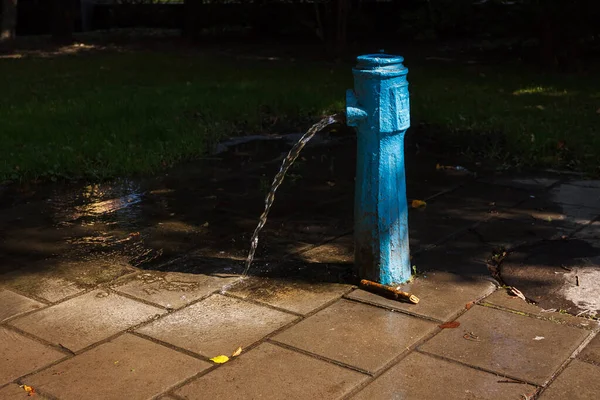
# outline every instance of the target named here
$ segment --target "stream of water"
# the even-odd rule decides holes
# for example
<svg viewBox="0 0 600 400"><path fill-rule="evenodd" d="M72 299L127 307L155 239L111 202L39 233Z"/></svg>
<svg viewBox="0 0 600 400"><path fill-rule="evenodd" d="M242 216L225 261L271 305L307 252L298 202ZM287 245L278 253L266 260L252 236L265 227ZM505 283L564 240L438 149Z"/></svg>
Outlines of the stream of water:
<svg viewBox="0 0 600 400"><path fill-rule="evenodd" d="M306 144L319 132L330 125L343 122L344 114L334 114L323 119L311 127L290 150L284 159L277 174L274 177L270 190L265 199L265 207L257 225L251 238L250 247L242 277L246 277L253 262L258 244L260 232L265 225L271 208L275 199L275 194L277 190L282 183L288 170L295 161Z"/></svg>

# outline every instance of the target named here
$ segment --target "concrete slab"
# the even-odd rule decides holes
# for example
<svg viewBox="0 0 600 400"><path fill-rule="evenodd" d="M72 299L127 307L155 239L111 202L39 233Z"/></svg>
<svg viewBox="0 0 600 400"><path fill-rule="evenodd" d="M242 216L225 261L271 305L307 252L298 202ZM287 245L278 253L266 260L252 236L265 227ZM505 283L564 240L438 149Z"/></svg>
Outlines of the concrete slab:
<svg viewBox="0 0 600 400"><path fill-rule="evenodd" d="M44 306L44 304L7 290L0 289L0 304L2 304L2 308L0 308L0 322L24 313L38 309Z"/></svg>
<svg viewBox="0 0 600 400"><path fill-rule="evenodd" d="M571 185L586 187L595 188L599 188L600 190L600 180L574 180L567 182Z"/></svg>
<svg viewBox="0 0 600 400"><path fill-rule="evenodd" d="M328 263L345 264L354 262L354 239L352 235L347 235L304 252L302 252L295 257L307 262L320 263Z"/></svg>
<svg viewBox="0 0 600 400"><path fill-rule="evenodd" d="M483 183L479 182L475 182L464 186L453 192L448 196L461 199L467 199L470 201L478 201L489 205L493 205L499 207L512 207L529 198L536 195L539 191L528 189L526 190L512 187L508 187Z"/></svg>
<svg viewBox="0 0 600 400"><path fill-rule="evenodd" d="M232 361L205 375L176 391L177 395L187 399L277 399L340 399L354 388L366 380L369 376L268 343L264 343Z"/></svg>
<svg viewBox="0 0 600 400"><path fill-rule="evenodd" d="M492 176L478 179L478 182L511 187L514 188L528 190L541 190L546 189L558 182L560 178L556 177L530 176L508 176L501 175L497 176Z"/></svg>
<svg viewBox="0 0 600 400"><path fill-rule="evenodd" d="M484 278L490 278L490 273L486 261L492 256L493 248L482 243L478 236L470 232L467 232L449 241L422 252L415 254L412 259L412 265L416 268L418 273L428 273L434 271L442 271L452 273L464 277L471 277L479 279Z"/></svg>
<svg viewBox="0 0 600 400"><path fill-rule="evenodd" d="M239 279L239 277L234 275L220 274L211 275L176 273L171 272L167 273L151 271L143 273L138 275L129 281L119 286L113 286L113 290L171 309L178 309L188 304L193 301L206 296Z"/></svg>
<svg viewBox="0 0 600 400"><path fill-rule="evenodd" d="M232 353L240 346L244 348L298 318L292 315L269 308L222 295L214 295L204 300L175 312L138 330L138 332L207 357L212 357L223 354L228 355Z"/></svg>
<svg viewBox="0 0 600 400"><path fill-rule="evenodd" d="M16 399L26 399L30 397L24 389L19 385L15 384L11 384L0 389L0 399L5 399L9 400ZM47 399L43 396L36 392L34 395L36 399Z"/></svg>
<svg viewBox="0 0 600 400"><path fill-rule="evenodd" d="M22 376L35 371L67 356L65 354L10 330L0 327L0 361L0 386L8 383ZM0 398L6 398L1 396Z"/></svg>
<svg viewBox="0 0 600 400"><path fill-rule="evenodd" d="M475 306L457 320L461 325L455 329L446 329L420 347L422 351L458 361L466 364L540 385L544 385L588 335L588 331L486 307Z"/></svg>
<svg viewBox="0 0 600 400"><path fill-rule="evenodd" d="M355 300L383 306L391 309L404 311L416 315L431 318L443 322L453 319L465 310L466 304L482 298L494 291L496 286L488 281L469 279L454 274L433 271L419 276L409 284L401 285L402 290L415 295L421 300L417 305L389 299L363 290L355 290L346 297Z"/></svg>
<svg viewBox="0 0 600 400"><path fill-rule="evenodd" d="M346 300L341 300L281 333L275 336L273 340L349 365L357 367L370 372L374 372L382 368L410 347L434 331L438 325L434 323L409 316Z"/></svg>
<svg viewBox="0 0 600 400"><path fill-rule="evenodd" d="M293 280L278 279L276 278L272 279L264 277L250 277L231 288L228 293L240 298L253 300L300 314L307 314L324 305L340 297L351 289L352 286L348 285L333 283L312 283Z"/></svg>
<svg viewBox="0 0 600 400"><path fill-rule="evenodd" d="M25 269L2 275L2 278L6 287L15 289L30 296L51 302L58 302L68 297L73 296L85 290L72 282L59 277L55 277L48 273L38 272L33 269Z"/></svg>
<svg viewBox="0 0 600 400"><path fill-rule="evenodd" d="M496 248L510 249L527 244L532 243L551 238L557 235L557 229L548 222L541 220L537 220L527 217L519 219L512 219L496 218L481 224L473 229L480 237L483 243Z"/></svg>
<svg viewBox="0 0 600 400"><path fill-rule="evenodd" d="M148 399L165 392L174 386L210 367L209 363L194 358L141 338L129 334L125 334L109 342L103 344L91 350L24 379L25 384L32 386L43 393L47 393L58 398L67 400L71 399L78 400L83 398L93 400Z"/></svg>
<svg viewBox="0 0 600 400"><path fill-rule="evenodd" d="M113 335L130 327L148 320L157 315L161 315L167 311L114 294L100 290L96 290L23 317L12 320L10 324L29 333L65 347L75 352Z"/></svg>
<svg viewBox="0 0 600 400"><path fill-rule="evenodd" d="M356 400L423 399L468 399L487 400L518 399L535 392L536 387L525 384L508 384L500 382L506 378L416 352L409 355L381 376L352 398Z"/></svg>
<svg viewBox="0 0 600 400"><path fill-rule="evenodd" d="M549 193L551 200L557 203L574 205L598 209L600 209L600 187L589 187L567 184L562 184L552 189Z"/></svg>
<svg viewBox="0 0 600 400"><path fill-rule="evenodd" d="M517 207L503 210L501 217L505 219L518 220L528 222L533 222L544 225L555 227L557 236L570 234L575 230L583 227L588 224L600 215L600 209L594 208L584 207L580 205L575 205L555 203L550 199L544 196L533 199L529 199Z"/></svg>
<svg viewBox="0 0 600 400"><path fill-rule="evenodd" d="M600 287L600 249L593 246L587 241L576 239L569 240L553 240L522 247L508 256L502 264L500 271L501 276L507 285L516 287L527 297L537 302L539 306L545 309L562 309L576 315L582 313L593 315L600 312L600 298L598 294Z"/></svg>
<svg viewBox="0 0 600 400"><path fill-rule="evenodd" d="M588 362L593 363L598 366L600 366L600 335L597 335L583 350L578 356L581 360Z"/></svg>
<svg viewBox="0 0 600 400"><path fill-rule="evenodd" d="M566 399L573 400L594 400L600 398L600 380L597 378L600 377L600 367L577 360L573 360L567 367L545 391L539 397L540 400L562 400Z"/></svg>
<svg viewBox="0 0 600 400"><path fill-rule="evenodd" d="M572 325L579 328L591 330L598 327L598 322L589 319L578 317L564 313L560 313L558 309L554 309L556 311L551 311L552 309L544 309L533 304L528 303L516 296L512 296L508 294L507 290L503 289L499 289L483 300L482 304L496 306L516 311L518 313L524 313L532 315L538 318L548 320L556 323Z"/></svg>

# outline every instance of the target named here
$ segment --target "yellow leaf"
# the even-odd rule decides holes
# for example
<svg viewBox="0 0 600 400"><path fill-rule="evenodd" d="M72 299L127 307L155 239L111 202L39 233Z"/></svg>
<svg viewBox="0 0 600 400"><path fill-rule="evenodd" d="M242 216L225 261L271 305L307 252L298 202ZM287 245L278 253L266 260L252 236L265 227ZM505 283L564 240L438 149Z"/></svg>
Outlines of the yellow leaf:
<svg viewBox="0 0 600 400"><path fill-rule="evenodd" d="M411 204L412 208L422 208L426 207L427 203L425 201L419 200L413 200Z"/></svg>
<svg viewBox="0 0 600 400"><path fill-rule="evenodd" d="M31 395L35 394L35 389L33 387L26 385L22 385L21 387L27 392L29 396L33 396Z"/></svg>
<svg viewBox="0 0 600 400"><path fill-rule="evenodd" d="M238 347L238 348L232 355L232 357L236 357L240 355L242 352L242 347Z"/></svg>
<svg viewBox="0 0 600 400"><path fill-rule="evenodd" d="M209 359L212 361L217 364L222 364L227 362L228 360L229 362L229 357L228 357L224 355L220 355Z"/></svg>

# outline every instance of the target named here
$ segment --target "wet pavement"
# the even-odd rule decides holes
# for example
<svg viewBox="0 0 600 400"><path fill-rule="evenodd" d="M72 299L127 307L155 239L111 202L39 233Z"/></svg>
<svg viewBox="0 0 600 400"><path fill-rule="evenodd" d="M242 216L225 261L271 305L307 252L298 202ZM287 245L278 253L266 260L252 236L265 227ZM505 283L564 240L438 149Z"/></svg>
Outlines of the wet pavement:
<svg viewBox="0 0 600 400"><path fill-rule="evenodd" d="M600 310L600 183L558 173L509 175L440 168L436 164L455 166L456 162L407 144L407 186L409 200L426 200L427 207L409 211L410 245L416 278L402 287L422 299L417 305L393 301L358 289L353 266L353 206L355 142L346 132L332 132L309 143L277 193L270 217L260 237L256 260L247 279L240 279L251 236L264 205L264 197L285 153L297 137L273 136L231 141L205 160L183 165L152 177L92 184L44 184L0 188L0 352L0 399L28 397L22 385L32 386L40 398L56 399L345 398L594 399L600 397L597 381L600 371L598 314ZM209 359L222 354L232 359L220 366ZM439 328L451 320L460 324L453 328ZM508 287L517 288L527 300L517 297ZM241 356L231 356L241 346Z"/></svg>

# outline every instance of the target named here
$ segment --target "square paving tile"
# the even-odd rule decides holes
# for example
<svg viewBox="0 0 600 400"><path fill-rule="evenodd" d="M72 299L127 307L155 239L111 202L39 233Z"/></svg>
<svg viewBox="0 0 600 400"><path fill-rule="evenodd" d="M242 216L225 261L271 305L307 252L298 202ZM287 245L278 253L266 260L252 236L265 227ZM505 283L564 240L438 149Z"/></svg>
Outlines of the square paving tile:
<svg viewBox="0 0 600 400"><path fill-rule="evenodd" d="M31 311L38 309L44 306L44 304L7 290L0 289L0 303L2 306L0 309L0 322L12 317Z"/></svg>
<svg viewBox="0 0 600 400"><path fill-rule="evenodd" d="M65 354L5 328L0 327L0 386L10 382L19 377L34 371L60 359L65 357Z"/></svg>
<svg viewBox="0 0 600 400"><path fill-rule="evenodd" d="M417 399L466 399L491 400L522 399L521 394L531 394L537 389L533 386L522 384L509 384L498 382L505 379L499 376L415 352L409 355L381 376L352 398L357 400L394 399L402 400Z"/></svg>
<svg viewBox="0 0 600 400"><path fill-rule="evenodd" d="M354 239L352 235L348 235L336 239L330 242L326 243L302 253L301 253L295 257L309 262L318 263L335 263L337 264L354 263Z"/></svg>
<svg viewBox="0 0 600 400"><path fill-rule="evenodd" d="M483 300L482 304L489 304L502 307L508 309L533 315L541 319L545 319L559 323L572 325L580 328L591 329L598 327L598 323L589 319L579 318L569 314L564 314L557 312L550 312L539 307L533 304L528 303L517 297L509 295L505 289L499 289Z"/></svg>
<svg viewBox="0 0 600 400"><path fill-rule="evenodd" d="M176 394L186 399L285 399L337 399L342 397L368 378L366 375L268 343L264 343L228 364L224 365L194 381L178 390Z"/></svg>
<svg viewBox="0 0 600 400"><path fill-rule="evenodd" d="M167 391L174 386L211 366L210 364L133 335L125 334L113 340L25 379L24 382L40 391L65 400L73 399L78 400L83 398L93 400L148 399Z"/></svg>
<svg viewBox="0 0 600 400"><path fill-rule="evenodd" d="M244 348L294 320L295 316L241 300L221 295L214 295L204 300L175 312L138 330L138 332L188 350L208 357L212 357L223 354L230 354L240 346Z"/></svg>
<svg viewBox="0 0 600 400"><path fill-rule="evenodd" d="M24 269L14 272L2 275L3 283L9 288L13 288L29 295L51 302L56 302L84 291L84 289L80 287L73 282L60 278L52 277L47 274L27 269Z"/></svg>
<svg viewBox="0 0 600 400"><path fill-rule="evenodd" d="M100 290L96 290L37 312L11 321L10 324L53 343L59 344L75 352L137 324L145 321L158 314L162 314L166 311L114 294Z"/></svg>
<svg viewBox="0 0 600 400"><path fill-rule="evenodd" d="M133 279L122 285L114 288L115 290L162 306L168 308L179 308L184 306L193 301L208 295L213 292L235 281L239 277L232 275L221 274L215 275L175 273L149 272L138 275Z"/></svg>
<svg viewBox="0 0 600 400"><path fill-rule="evenodd" d="M539 397L540 400L595 400L600 398L600 367L577 360L573 360L567 367L545 391Z"/></svg>
<svg viewBox="0 0 600 400"><path fill-rule="evenodd" d="M500 207L512 207L536 194L536 192L530 189L526 190L522 189L483 183L471 183L452 192L450 196L471 201L478 201L487 204L493 204Z"/></svg>
<svg viewBox="0 0 600 400"><path fill-rule="evenodd" d="M516 378L536 384L543 385L582 342L589 333L588 331L486 307L476 306L457 319L461 325L455 329L445 329L422 346L421 350L480 368ZM463 337L468 332L478 337L474 340L468 340Z"/></svg>
<svg viewBox="0 0 600 400"><path fill-rule="evenodd" d="M600 334L597 334L595 338L589 343L579 355L578 357L583 360L589 362L593 363L600 366Z"/></svg>
<svg viewBox="0 0 600 400"><path fill-rule="evenodd" d="M437 324L410 316L347 300L341 300L276 336L274 340L315 354L372 372L379 370L411 346L435 330Z"/></svg>
<svg viewBox="0 0 600 400"><path fill-rule="evenodd" d="M555 187L549 192L551 200L555 201L556 203L577 205L585 207L600 209L600 187L588 187L566 184L562 184Z"/></svg>
<svg viewBox="0 0 600 400"><path fill-rule="evenodd" d="M26 399L31 398L24 389L19 386L21 385L13 384L12 384L0 389L0 399L12 400L13 399ZM35 393L34 395L37 400L41 399L45 399L45 397L40 397L39 393Z"/></svg>
<svg viewBox="0 0 600 400"><path fill-rule="evenodd" d="M549 239L560 234L556 227L547 221L535 220L530 218L514 219L508 219L496 218L477 226L474 229L480 236L485 243L496 248L504 248L509 249L523 244L536 242L545 239Z"/></svg>
<svg viewBox="0 0 600 400"><path fill-rule="evenodd" d="M392 309L401 310L417 315L431 318L441 321L451 320L464 311L467 303L480 299L495 290L495 285L489 281L467 278L453 274L433 271L419 276L409 284L401 285L402 290L417 296L421 301L417 304L411 304L390 299L362 290L355 290L347 296L352 299L382 306Z"/></svg>
<svg viewBox="0 0 600 400"><path fill-rule="evenodd" d="M340 297L349 290L352 286L343 284L331 283L311 283L294 280L274 279L263 277L251 277L234 286L228 292L238 297L249 299L301 314L306 314Z"/></svg>

